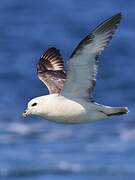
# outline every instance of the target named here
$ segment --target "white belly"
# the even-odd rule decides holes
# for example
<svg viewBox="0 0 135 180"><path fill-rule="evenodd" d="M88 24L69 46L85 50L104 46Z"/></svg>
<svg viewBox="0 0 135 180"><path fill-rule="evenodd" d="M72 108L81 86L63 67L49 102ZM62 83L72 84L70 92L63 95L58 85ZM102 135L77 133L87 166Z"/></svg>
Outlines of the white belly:
<svg viewBox="0 0 135 180"><path fill-rule="evenodd" d="M91 122L96 120L105 118L106 116L102 113L98 111L95 109L95 105L92 103L84 101L86 100L80 99L74 100L70 100L62 96L57 96L57 97L50 99L48 106L48 110L46 114L43 114L41 115L42 117L51 121L62 123L84 123Z"/></svg>

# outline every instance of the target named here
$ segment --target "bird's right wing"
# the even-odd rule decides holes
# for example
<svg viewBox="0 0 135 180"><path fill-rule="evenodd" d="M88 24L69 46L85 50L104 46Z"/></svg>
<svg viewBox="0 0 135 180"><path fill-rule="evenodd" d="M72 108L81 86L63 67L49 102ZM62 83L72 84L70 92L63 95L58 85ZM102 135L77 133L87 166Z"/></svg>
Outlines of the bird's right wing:
<svg viewBox="0 0 135 180"><path fill-rule="evenodd" d="M41 56L39 61L37 65L37 69L38 77L47 87L49 91L50 94L55 93L60 93L61 89L63 88L66 77L66 74L64 70L64 63L59 51L59 50L53 47L51 48L50 48Z"/></svg>

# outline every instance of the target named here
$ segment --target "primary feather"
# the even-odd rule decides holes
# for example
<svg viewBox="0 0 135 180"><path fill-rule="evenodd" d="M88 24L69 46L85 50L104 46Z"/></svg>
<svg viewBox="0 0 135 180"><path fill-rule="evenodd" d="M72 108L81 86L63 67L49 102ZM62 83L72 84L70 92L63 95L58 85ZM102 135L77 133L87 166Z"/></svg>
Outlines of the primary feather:
<svg viewBox="0 0 135 180"><path fill-rule="evenodd" d="M96 83L96 77L98 61L98 58L101 52L107 45L111 39L122 17L121 13L118 13L105 21L102 23L83 39L75 49L71 55L69 62L67 77L67 79L65 83L64 88L60 94L66 96L71 97L82 97L87 98L92 97L92 93Z"/></svg>

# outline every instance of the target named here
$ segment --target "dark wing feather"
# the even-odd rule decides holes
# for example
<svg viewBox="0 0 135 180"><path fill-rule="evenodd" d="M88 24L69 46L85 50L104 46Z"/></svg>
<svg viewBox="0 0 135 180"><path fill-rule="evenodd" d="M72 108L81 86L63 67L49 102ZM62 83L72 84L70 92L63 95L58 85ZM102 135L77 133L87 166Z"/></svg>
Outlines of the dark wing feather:
<svg viewBox="0 0 135 180"><path fill-rule="evenodd" d="M64 70L64 63L59 51L59 50L53 47L51 48L50 48L41 56L39 61L37 67L38 78L46 85L48 89L50 94L55 93L60 93L61 89L63 88L66 77L66 74Z"/></svg>
<svg viewBox="0 0 135 180"><path fill-rule="evenodd" d="M100 24L89 34L80 42L74 50L70 57L71 58L75 55L80 54L78 53L82 53L80 52L84 50L82 49L86 47L85 46L93 42L97 35L98 36L102 36L102 38L98 40L102 41L100 42L101 46L101 49L100 50L98 49L97 53L100 53L108 44L112 38L113 35L118 26L118 25L120 22L122 18L122 14L120 13L119 13L111 17L106 20ZM104 44L103 42L104 40Z"/></svg>
<svg viewBox="0 0 135 180"><path fill-rule="evenodd" d="M62 95L74 97L87 97L91 96L92 98L92 93L96 84L96 76L97 72L98 58L101 53L108 44L110 41L117 27L120 22L122 17L121 13L119 13L102 22L99 26L98 26L81 41L75 49L71 55L69 60L69 64L67 76L67 80L66 81L63 89L61 93Z"/></svg>

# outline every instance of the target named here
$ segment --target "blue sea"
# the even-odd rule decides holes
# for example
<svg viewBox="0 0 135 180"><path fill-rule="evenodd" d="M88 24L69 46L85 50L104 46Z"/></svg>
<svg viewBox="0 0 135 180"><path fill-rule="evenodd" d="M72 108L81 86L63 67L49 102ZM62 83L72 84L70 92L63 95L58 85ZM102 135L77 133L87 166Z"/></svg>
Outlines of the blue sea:
<svg viewBox="0 0 135 180"><path fill-rule="evenodd" d="M66 1L60 0L25 0L21 1L17 0L1 0L0 3L0 180L67 180L71 179L76 180L135 180L135 74L135 1L111 0L96 1L88 0L84 1L80 0L70 0ZM123 12L123 19L112 41L102 54L97 81L95 96L96 101L107 105L118 106L128 106L130 111L129 115L119 116L89 124L81 125L68 125L52 123L37 117L32 117L25 119L21 118L21 113L26 107L28 101L34 97L43 95L48 93L47 89L42 82L38 80L36 73L36 64L43 51L49 47L54 46L60 49L66 63L74 48L84 36L90 32L97 25L110 16L119 12Z"/></svg>

